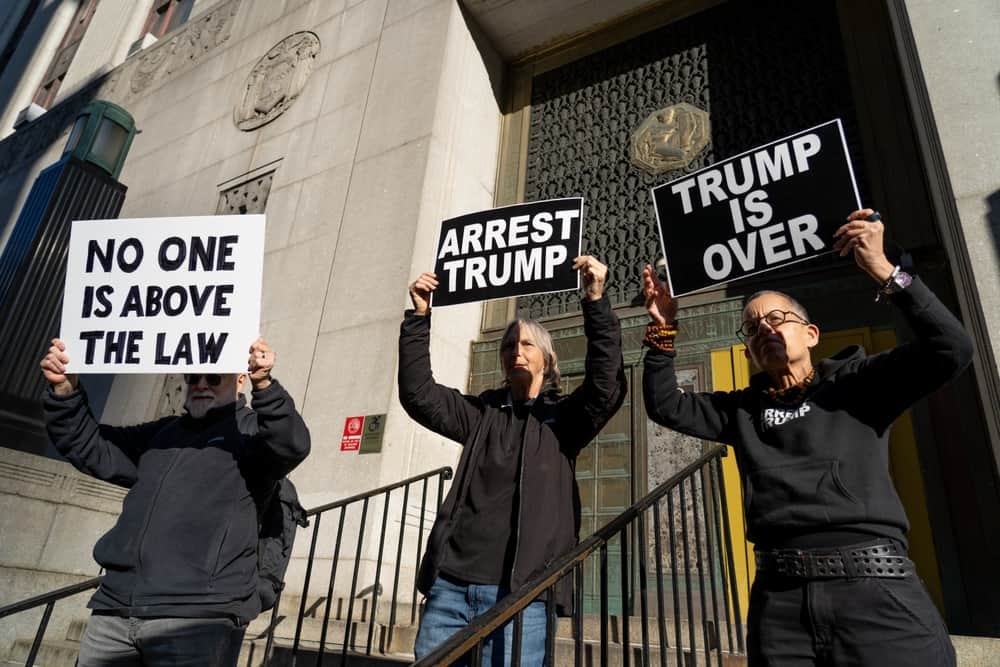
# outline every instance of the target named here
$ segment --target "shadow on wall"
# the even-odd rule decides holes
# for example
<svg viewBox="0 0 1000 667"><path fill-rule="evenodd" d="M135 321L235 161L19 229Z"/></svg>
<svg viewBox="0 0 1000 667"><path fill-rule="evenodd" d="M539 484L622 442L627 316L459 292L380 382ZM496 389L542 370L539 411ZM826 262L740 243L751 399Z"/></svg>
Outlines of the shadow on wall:
<svg viewBox="0 0 1000 667"><path fill-rule="evenodd" d="M499 109L507 110L505 102L503 74L505 70L505 65L499 53L483 30L476 22L475 18L468 12L463 3L459 3L459 10L474 42L487 71L496 104Z"/></svg>
<svg viewBox="0 0 1000 667"><path fill-rule="evenodd" d="M77 92L61 101L37 119L23 126L17 131L0 142L0 228L0 243L4 243L3 239L9 238L12 226L16 223L24 197L40 171L56 161L58 156L48 164L36 164L38 157L55 144L64 142L78 114L86 104L96 99L105 77L100 76ZM4 247L0 245L0 253Z"/></svg>
<svg viewBox="0 0 1000 667"><path fill-rule="evenodd" d="M999 189L986 197L987 209L987 218L990 232L992 236L995 250L998 257L1000 257L1000 191Z"/></svg>
<svg viewBox="0 0 1000 667"><path fill-rule="evenodd" d="M61 148L76 117L84 106L96 98L103 76L64 100L35 120L0 142L0 270L11 269L5 275L19 282L24 266L32 259L31 248L38 234L29 227L21 233L15 228L28 195L41 171L59 160L59 154L51 155L48 150L56 145ZM6 386L0 393L0 440L3 446L55 458L59 458L41 428L41 405L37 402L14 401ZM43 340L23 350L19 344L10 353L12 357L40 359L46 347ZM6 312L20 291L20 283L14 282L0 310ZM95 389L108 385L90 382ZM36 374L38 364L31 364Z"/></svg>
<svg viewBox="0 0 1000 667"><path fill-rule="evenodd" d="M18 24L10 36L10 45L14 49L5 49L0 58L0 100L5 100L4 107L9 104L22 80L35 53L33 48L15 48L19 45L39 43L52 22L59 3L44 3L33 12L25 7L26 14L18 17ZM0 142L0 227L0 251L5 238L9 235L10 228L17 212L11 210L17 201L27 175L13 172L19 166L7 158L7 154L19 133L15 132ZM0 111L8 112L13 110L0 107ZM2 131L11 131L9 126Z"/></svg>
<svg viewBox="0 0 1000 667"><path fill-rule="evenodd" d="M989 230L992 236L996 253L1000 258L1000 189L986 197L987 209L987 218L989 226ZM1000 97L1000 73L998 73L996 79L998 99Z"/></svg>

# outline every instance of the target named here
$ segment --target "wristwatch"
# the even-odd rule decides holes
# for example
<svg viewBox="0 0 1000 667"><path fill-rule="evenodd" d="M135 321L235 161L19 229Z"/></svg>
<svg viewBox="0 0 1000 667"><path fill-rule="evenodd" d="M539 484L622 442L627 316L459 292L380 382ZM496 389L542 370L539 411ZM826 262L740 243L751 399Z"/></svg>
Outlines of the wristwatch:
<svg viewBox="0 0 1000 667"><path fill-rule="evenodd" d="M913 278L909 273L902 271L900 266L897 265L887 280L878 289L875 300L878 301L883 297L888 297L907 288L912 284Z"/></svg>

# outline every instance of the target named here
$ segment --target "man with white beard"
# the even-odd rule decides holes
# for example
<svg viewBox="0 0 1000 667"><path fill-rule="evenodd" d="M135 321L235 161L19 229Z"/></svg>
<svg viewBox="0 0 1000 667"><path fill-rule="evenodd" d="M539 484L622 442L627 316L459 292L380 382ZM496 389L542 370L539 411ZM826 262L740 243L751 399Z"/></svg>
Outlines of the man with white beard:
<svg viewBox="0 0 1000 667"><path fill-rule="evenodd" d="M186 374L185 414L134 426L115 427L98 424L88 406L86 394L76 375L65 372L69 359L64 343L56 338L40 365L50 387L42 401L47 429L54 446L80 471L129 489L116 525L95 544L94 559L106 570L102 583L88 604L93 611L81 643L78 666L87 667L130 665L235 665L246 626L261 610L258 588L258 511L277 491L278 483L309 454L310 435L290 396L271 375L276 355L261 337L250 348L247 374ZM253 411L248 407L242 393L248 381L252 387Z"/></svg>

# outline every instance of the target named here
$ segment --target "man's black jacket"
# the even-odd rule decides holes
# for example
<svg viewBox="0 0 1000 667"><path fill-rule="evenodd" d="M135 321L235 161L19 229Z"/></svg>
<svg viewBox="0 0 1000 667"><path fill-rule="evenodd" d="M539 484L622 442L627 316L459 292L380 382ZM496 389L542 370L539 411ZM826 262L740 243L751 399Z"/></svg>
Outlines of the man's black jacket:
<svg viewBox="0 0 1000 667"><path fill-rule="evenodd" d="M683 392L677 385L673 354L649 349L644 360L644 397L648 415L655 422L689 435L733 445L743 482L748 539L761 549L829 547L845 543L852 535L855 543L867 536L887 538L906 544L907 518L889 474L889 429L896 418L914 403L959 374L972 360L972 342L960 323L918 277L911 286L890 298L910 325L915 339L871 357L855 345L816 365L817 375L797 405L776 404L765 392L771 381L763 372L752 377L748 388L730 392Z"/></svg>
<svg viewBox="0 0 1000 667"><path fill-rule="evenodd" d="M253 411L242 400L211 410L205 418L169 417L131 427L100 426L91 414L83 390L61 397L47 391L43 404L48 431L53 444L76 468L97 478L129 489L116 525L97 542L93 557L107 572L89 607L135 617L207 617L233 615L248 623L260 612L257 590L257 511L255 502L306 457L310 449L310 435L289 394L273 379L268 388L253 392Z"/></svg>
<svg viewBox="0 0 1000 667"><path fill-rule="evenodd" d="M580 498L574 475L577 453L591 441L622 404L627 390L622 355L619 323L606 296L596 301L583 300L584 327L588 342L585 381L567 397L552 393L542 394L530 407L522 443L516 549L509 582L514 591L543 568L576 545L580 526ZM399 346L399 395L404 409L418 423L442 435L465 445L453 484L437 516L418 575L418 589L427 594L442 565L440 559L465 500L472 470L480 463L487 448L499 446L509 437L506 429L511 425L508 391L502 388L471 396L436 383L432 375L429 352L430 316L418 316L408 310L401 327ZM566 610L572 603L565 589L559 590L557 602Z"/></svg>

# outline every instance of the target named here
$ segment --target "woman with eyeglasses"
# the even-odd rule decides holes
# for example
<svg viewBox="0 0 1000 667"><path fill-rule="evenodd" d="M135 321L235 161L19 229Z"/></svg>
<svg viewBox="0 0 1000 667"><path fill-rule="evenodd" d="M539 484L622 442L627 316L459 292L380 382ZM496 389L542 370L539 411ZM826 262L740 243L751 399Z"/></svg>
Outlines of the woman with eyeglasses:
<svg viewBox="0 0 1000 667"><path fill-rule="evenodd" d="M733 445L742 480L748 540L754 543L758 571L751 593L748 622L748 651L751 665L804 665L941 667L955 664L955 655L942 620L906 556L908 520L888 473L888 436L893 421L911 405L955 377L970 363L973 345L961 325L924 284L891 264L883 251L883 223L872 209L855 210L834 235L833 249L841 256L852 254L858 266L878 283L877 300L887 300L899 309L916 335L912 341L871 357L856 345L814 365L811 354L821 333L800 303L780 292L760 291L747 299L738 336L746 342L746 354L760 370L744 390L708 393L683 392L678 386L674 368L677 304L648 264L642 273L646 307L652 321L646 330L643 387L646 410L653 421L688 435Z"/></svg>

